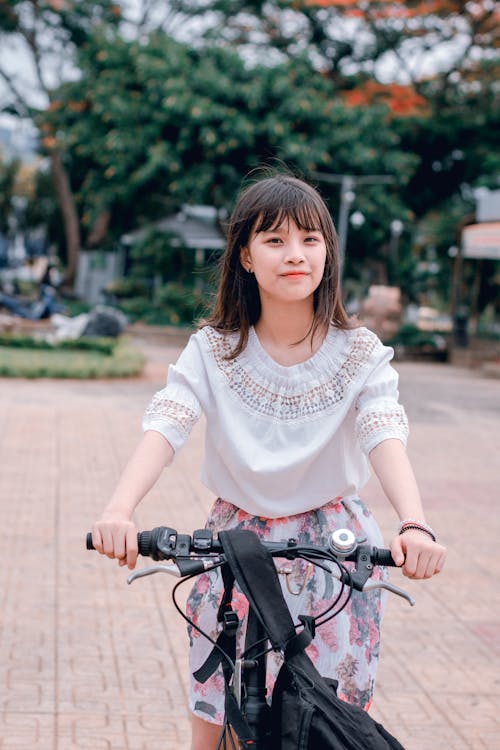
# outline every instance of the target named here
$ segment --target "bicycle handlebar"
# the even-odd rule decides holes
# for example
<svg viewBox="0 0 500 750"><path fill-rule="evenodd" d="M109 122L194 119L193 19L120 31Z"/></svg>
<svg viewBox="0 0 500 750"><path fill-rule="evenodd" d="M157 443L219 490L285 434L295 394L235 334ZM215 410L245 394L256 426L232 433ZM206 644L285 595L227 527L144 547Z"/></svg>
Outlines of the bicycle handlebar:
<svg viewBox="0 0 500 750"><path fill-rule="evenodd" d="M389 549L379 548L359 542L350 530L340 529L330 534L327 546L299 544L295 538L279 542L260 541L273 557L289 559L303 558L315 564L325 567L320 561L334 560L340 565L336 575L332 570L328 569L331 574L343 583L359 591L380 588L386 589L404 598L413 606L415 602L409 594L388 581L378 580L370 580L375 565L396 567ZM193 535L181 534L169 527L157 527L151 530L140 532L137 536L139 554L160 561L170 560L175 562L135 571L129 576L128 583L147 575L158 572L168 573L180 578L196 575L219 566L225 563L225 555L221 544L218 539L214 539L211 531L204 529L194 531ZM87 533L86 544L88 550L93 550L92 535ZM343 562L355 562L354 569L348 571L343 567Z"/></svg>
<svg viewBox="0 0 500 750"><path fill-rule="evenodd" d="M161 526L151 530L138 533L137 538L139 555L149 557L155 560L175 560L179 557L187 557L193 554L201 556L206 555L223 554L223 549L221 543L213 537L212 532L205 529L196 530L192 536L185 534L180 534L173 528ZM360 550L369 557L365 561L372 565L395 566L390 550L366 545L359 545L352 533L342 529L338 534L348 537L344 540L347 546L344 550L339 548L338 536L337 541L330 535L329 546L309 545L298 544L295 539L279 542L260 541L268 549L272 556L293 558L299 556L300 551L306 551L316 557L320 557L322 553L334 556L343 561L351 561L358 562ZM92 536L89 531L86 540L86 546L88 550L93 550Z"/></svg>

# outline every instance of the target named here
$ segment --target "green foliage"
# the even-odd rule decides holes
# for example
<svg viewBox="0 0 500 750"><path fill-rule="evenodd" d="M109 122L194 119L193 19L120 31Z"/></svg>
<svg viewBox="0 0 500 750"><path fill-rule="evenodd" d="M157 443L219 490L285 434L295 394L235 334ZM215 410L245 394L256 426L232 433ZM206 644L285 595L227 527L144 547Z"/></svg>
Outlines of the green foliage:
<svg viewBox="0 0 500 750"><path fill-rule="evenodd" d="M388 266L389 224L395 218L402 220L406 228L399 242L399 263L392 268L392 280L401 284L410 297L422 289L424 278L415 273L418 264L412 261L411 250L436 251L442 272L431 279L446 293L449 280L447 252L450 245L458 243L457 235L462 218L473 209L471 186L499 187L500 155L498 148L499 114L497 94L498 60L495 56L497 19L492 4L434 3L430 9L427 4L400 3L396 14L391 3L321 2L274 0L263 3L259 0L176 0L173 7L197 19L204 32L204 44L236 47L247 60L267 59L272 66L284 68L286 60L306 59L305 76L299 96L295 91L275 113L280 123L282 113L294 119L299 99L308 99L317 119L306 139L312 159L325 171L350 174L387 173L397 175L396 189L365 188L356 195L356 207L366 218L364 226L349 233L346 274L370 273L366 266L376 259ZM395 99L387 108L376 104L378 64L383 60L386 71L391 58L412 86L414 109ZM354 128L346 114L333 124L325 122L315 96L309 93L318 87L317 78L329 86L332 107L342 105L341 96L352 103L349 95L371 85L372 96L362 96L357 107L353 105ZM284 157L299 165L306 175L311 167L301 158L300 137L285 126L288 147L283 150ZM323 126L330 127L329 161L319 160L314 147ZM420 72L431 48L437 53L442 43L448 54L436 56L432 76L422 77ZM429 224L441 226L427 247L419 244ZM338 194L331 190L332 210L338 205ZM382 137L379 144L370 129Z"/></svg>
<svg viewBox="0 0 500 750"><path fill-rule="evenodd" d="M445 362L448 358L448 346L447 341L444 335L438 332L422 331L412 324L407 324L402 326L394 337L390 341L384 342L389 346L394 347L395 351L396 359L415 358L420 359L425 358Z"/></svg>
<svg viewBox="0 0 500 750"><path fill-rule="evenodd" d="M500 164L495 138L499 123L494 101L495 61L488 51L492 44L492 16L481 7L457 3L436 5L422 16L418 4L402 4L396 19L386 3L365 3L362 16L356 2L326 3L252 0L172 0L168 7L193 15L205 30L190 44L180 43L162 31L122 35L120 7L114 2L0 2L0 28L5 35L16 31L37 52L42 68L67 69L53 60L69 60L79 74L59 87L49 86L50 106L40 114L27 107L39 126L45 154L58 145L76 197L84 242L90 238L96 220L109 212L108 244L130 230L176 211L183 203L206 203L231 210L243 176L263 164L285 165L308 179L315 172L362 175L391 174L397 179L392 187L359 187L354 207L366 217L363 227L349 229L346 274L368 279L374 267L388 267L391 219L402 220L406 228L398 242L398 263L391 266L391 277L411 297L417 297L427 280L419 273L415 249L424 254L433 246L443 269L433 283L447 287L447 248L455 242L456 223L473 205L463 186L494 185ZM457 30L475 33L474 42L446 63L431 79L414 81L426 107L402 117L379 96L354 107L347 96L367 83L376 83L377 63L394 50L409 74L432 35L433 46L456 37ZM150 235L132 257L133 295L114 290L138 317L141 309L168 322L177 314L165 291L161 310L158 304L162 281L187 283L192 272L192 254L182 253L169 238ZM50 216L50 238L63 246L59 216L41 176L35 199L29 206L29 221L37 222L42 214ZM337 221L340 187L319 181L319 187Z"/></svg>
<svg viewBox="0 0 500 750"><path fill-rule="evenodd" d="M205 290L188 287L179 283L169 282L164 285L158 290L157 297L158 304L169 316L171 323L176 324L192 324L196 318L201 317L206 310L206 292Z"/></svg>
<svg viewBox="0 0 500 750"><path fill-rule="evenodd" d="M6 347L19 349L42 350L54 351L59 350L88 351L93 351L108 355L113 354L119 340L115 338L101 337L84 337L76 339L66 340L55 342L41 338L21 334L7 333L5 334L0 334L0 347Z"/></svg>
<svg viewBox="0 0 500 750"><path fill-rule="evenodd" d="M484 311L478 322L475 337L480 339L494 341L500 341L500 323L496 317L493 306L488 306Z"/></svg>
<svg viewBox="0 0 500 750"><path fill-rule="evenodd" d="M118 279L108 284L105 290L106 294L111 297L114 301L119 303L120 299L126 299L136 297L146 298L150 289L150 283L149 283L143 279L136 279L129 276Z"/></svg>
<svg viewBox="0 0 500 750"><path fill-rule="evenodd" d="M1 0L0 5L0 31L6 34L14 32L32 42L32 50L36 48L39 34L46 39L49 34L52 44L52 54L59 44L65 45L67 54L71 51L69 45L80 47L88 41L96 26L111 27L116 25L122 16L119 4L110 0L102 0L98 2L91 0L66 0L59 2L48 0L41 2L34 0Z"/></svg>
<svg viewBox="0 0 500 750"><path fill-rule="evenodd" d="M499 59L491 53L497 46L497 17L493 3L468 3L447 1L428 3L410 2L389 3L385 0L372 0L363 4L353 0L265 0L170 0L173 8L197 19L205 44L229 45L240 50L251 59L265 56L272 61L306 55L311 65L337 83L344 84L350 76L377 78L379 63L397 79L401 73L406 79L419 83L430 49L437 51L441 45L447 54L436 56L432 80L435 88L445 88L453 82L452 71L463 70L466 83L478 59L494 68Z"/></svg>
<svg viewBox="0 0 500 750"><path fill-rule="evenodd" d="M22 228L28 230L34 227L45 226L49 245L58 249L60 258L65 258L65 244L64 231L60 211L54 189L52 176L45 164L34 171L32 179L32 190L27 199L27 203L22 215Z"/></svg>
<svg viewBox="0 0 500 750"><path fill-rule="evenodd" d="M64 310L66 315L70 317L74 317L83 313L87 313L91 311L92 305L82 301L73 298L65 297L61 296L61 301L64 306Z"/></svg>
<svg viewBox="0 0 500 750"><path fill-rule="evenodd" d="M55 88L54 79L62 81L65 74L70 71L70 77L74 78L75 55L100 28L105 36L117 26L121 18L121 7L112 0L103 0L97 3L92 0L46 0L42 2L35 0L10 0L0 2L0 37L15 40L17 55L25 55L32 64L35 75L27 85L25 80L26 66L22 65L16 74L12 74L10 65L5 66L0 62L2 77L7 84L2 109L23 117L34 118L47 107L39 102L51 97L51 91Z"/></svg>
<svg viewBox="0 0 500 750"><path fill-rule="evenodd" d="M132 246L130 253L132 264L130 273L133 279L146 280L157 276L180 280L188 278L192 274L194 267L194 252L182 245L180 239L171 233L164 232L154 229L148 229Z"/></svg>
<svg viewBox="0 0 500 750"><path fill-rule="evenodd" d="M202 276L194 277L194 250L183 247L177 237L171 234L153 229L149 229L133 244L130 252L131 264L128 277L108 285L106 292L115 305L121 309L131 321L140 320L150 324L191 325L204 309L207 284Z"/></svg>
<svg viewBox="0 0 500 750"><path fill-rule="evenodd" d="M436 99L432 106L432 111L425 117L411 117L400 120L393 125L401 140L401 144L405 151L413 152L418 159L417 167L406 186L403 196L406 203L417 216L424 216L427 212L441 209L446 214L448 201L460 199L462 185L484 185L495 188L500 172L500 157L497 134L500 124L500 111L493 103L492 96L475 96L472 92L467 97L458 88L448 91L446 97ZM469 199L469 206L464 208L473 209L473 202Z"/></svg>
<svg viewBox="0 0 500 750"><path fill-rule="evenodd" d="M18 8L21 4L22 0L11 0L9 1L4 1L0 2L0 30L4 32L11 32L15 31L18 23L18 19L17 12Z"/></svg>
<svg viewBox="0 0 500 750"><path fill-rule="evenodd" d="M411 324L405 324L400 328L395 336L386 344L390 346L401 345L412 347L418 347L430 345L437 347L438 345L439 337L443 337L443 333L435 332L423 331Z"/></svg>
<svg viewBox="0 0 500 750"><path fill-rule="evenodd" d="M111 228L115 235L146 221L177 209L182 203L204 203L232 209L243 176L263 163L275 165L286 164L306 178L312 171L397 174L400 181L406 182L418 164L413 156L401 150L398 134L392 130L385 105L368 106L360 110L348 108L327 79L315 73L305 58L271 67L257 65L250 69L234 52L214 46L199 52L158 32L150 36L145 43L125 41L117 36L110 40L97 35L81 51L82 80L65 86L57 93L59 105L44 117L43 123L58 130L72 156L72 177L82 210L83 220L88 227L105 207L112 212ZM371 253L382 241L391 217L405 214L397 192L388 193L378 189L365 194ZM320 185L335 214L338 203L338 189ZM148 251L147 263L158 265L151 255L161 256L154 250Z"/></svg>
<svg viewBox="0 0 500 750"><path fill-rule="evenodd" d="M19 168L19 164L16 160L8 161L4 161L0 153L0 233L7 234L9 227L9 218L13 209L13 204L12 200L15 193L15 179Z"/></svg>
<svg viewBox="0 0 500 750"><path fill-rule="evenodd" d="M22 348L6 346L0 346L0 377L19 377L38 378L42 377L59 378L77 378L81 379L96 378L111 378L136 376L142 371L145 361L142 352L125 341L120 341L111 354L107 354L97 351L82 350L78 351L59 348L52 350Z"/></svg>
<svg viewBox="0 0 500 750"><path fill-rule="evenodd" d="M207 312L206 308L207 302L207 294L206 290L177 282L168 282L157 289L153 300L151 296L122 298L116 301L117 306L125 313L131 322L139 321L153 325L169 325L190 326Z"/></svg>

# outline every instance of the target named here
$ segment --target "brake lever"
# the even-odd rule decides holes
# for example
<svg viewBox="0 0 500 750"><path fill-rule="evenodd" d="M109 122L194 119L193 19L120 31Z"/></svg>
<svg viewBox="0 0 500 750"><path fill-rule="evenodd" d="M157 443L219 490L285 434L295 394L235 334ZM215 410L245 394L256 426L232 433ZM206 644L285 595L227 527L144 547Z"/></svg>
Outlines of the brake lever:
<svg viewBox="0 0 500 750"><path fill-rule="evenodd" d="M164 572L179 578L192 575L196 575L210 570L221 565L224 560L223 555L212 558L201 558L197 559L185 558L178 558L176 563L171 562L169 563L156 565L135 571L127 577L127 581L130 585L134 580L160 572Z"/></svg>
<svg viewBox="0 0 500 750"><path fill-rule="evenodd" d="M399 596L407 601L411 605L409 606L414 606L416 602L410 594L404 590L387 581L383 581L370 579L363 585L362 591L368 591L376 589L384 589L389 591L394 594Z"/></svg>
<svg viewBox="0 0 500 750"><path fill-rule="evenodd" d="M127 583L130 584L140 578L152 575L161 572L166 573L178 578L182 577L181 571L175 563L169 563L167 564L160 564L138 570L131 573L127 579Z"/></svg>

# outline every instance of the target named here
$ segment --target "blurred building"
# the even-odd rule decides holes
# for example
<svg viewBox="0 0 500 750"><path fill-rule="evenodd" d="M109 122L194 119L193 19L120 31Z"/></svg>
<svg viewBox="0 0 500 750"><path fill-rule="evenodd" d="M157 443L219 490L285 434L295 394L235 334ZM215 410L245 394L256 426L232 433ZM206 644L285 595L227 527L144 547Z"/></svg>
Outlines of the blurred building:
<svg viewBox="0 0 500 750"><path fill-rule="evenodd" d="M75 291L79 298L91 304L102 302L105 298L103 291L108 285L124 276L127 268L127 257L132 246L143 238L151 229L169 234L171 243L194 253L196 267L201 268L205 265L208 253L222 250L225 245L225 238L219 227L219 216L215 207L198 205L190 206L186 205L177 213L123 235L120 239L120 247L117 251L105 253L99 250L86 251L80 252L75 284Z"/></svg>
<svg viewBox="0 0 500 750"><path fill-rule="evenodd" d="M121 237L121 243L126 246L130 246L146 234L149 229L176 235L179 239L179 245L194 250L197 265L204 265L207 251L222 250L225 246L225 238L219 227L219 217L217 209L213 206L199 205L184 205L178 213L160 220L147 227L126 234Z"/></svg>
<svg viewBox="0 0 500 750"><path fill-rule="evenodd" d="M484 190L477 191L476 223L465 226L462 232L462 254L464 258L489 259L500 260L500 190Z"/></svg>

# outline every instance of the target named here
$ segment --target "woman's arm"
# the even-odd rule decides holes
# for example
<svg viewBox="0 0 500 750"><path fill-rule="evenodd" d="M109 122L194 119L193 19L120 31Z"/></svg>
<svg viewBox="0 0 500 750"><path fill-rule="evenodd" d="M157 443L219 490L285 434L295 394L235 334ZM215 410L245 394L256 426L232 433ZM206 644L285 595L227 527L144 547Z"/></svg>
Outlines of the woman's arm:
<svg viewBox="0 0 500 750"><path fill-rule="evenodd" d="M400 520L412 519L426 523L420 494L413 470L402 441L395 439L387 439L378 444L370 453L369 458L374 471L387 497L395 509ZM403 565L403 573L408 577L418 579L429 578L442 569L446 554L445 548L433 541L427 533L417 529L411 529L395 537L391 544L391 550L394 561L397 565Z"/></svg>
<svg viewBox="0 0 500 750"><path fill-rule="evenodd" d="M92 539L95 549L111 558L117 558L120 565L127 565L132 570L135 566L138 552L137 543L137 529L132 517L134 510L156 482L165 466L173 460L174 450L167 440L158 432L150 430L144 433L140 442L123 470L115 490L101 517L92 527Z"/></svg>

